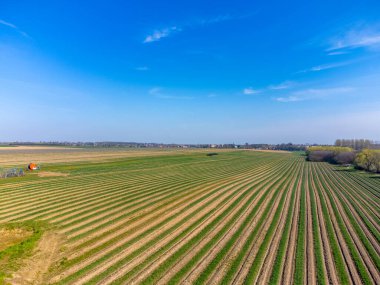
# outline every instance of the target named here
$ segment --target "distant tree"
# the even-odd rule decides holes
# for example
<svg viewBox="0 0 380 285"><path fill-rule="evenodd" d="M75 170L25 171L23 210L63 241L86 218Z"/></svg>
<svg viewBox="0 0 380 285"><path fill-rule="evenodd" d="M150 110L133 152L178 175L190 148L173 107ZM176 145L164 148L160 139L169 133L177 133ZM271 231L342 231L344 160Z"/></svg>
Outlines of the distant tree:
<svg viewBox="0 0 380 285"><path fill-rule="evenodd" d="M380 152L376 151L378 152L374 152L374 166L377 173L380 173Z"/></svg>
<svg viewBox="0 0 380 285"><path fill-rule="evenodd" d="M308 160L313 161L323 161L332 163L337 164L350 164L354 162L355 157L355 153L352 148L347 147L333 146L312 146L307 148L306 152Z"/></svg>
<svg viewBox="0 0 380 285"><path fill-rule="evenodd" d="M340 164L352 164L354 161L356 156L354 152L340 152L335 155L334 158L333 157L335 163Z"/></svg>
<svg viewBox="0 0 380 285"><path fill-rule="evenodd" d="M356 165L360 168L362 168L368 171L371 171L380 172L380 152L376 150L364 149L356 156L356 161L355 159Z"/></svg>
<svg viewBox="0 0 380 285"><path fill-rule="evenodd" d="M335 146L341 146L339 147L344 146L342 144L342 140L341 139L337 139L335 142Z"/></svg>
<svg viewBox="0 0 380 285"><path fill-rule="evenodd" d="M373 144L373 142L367 139L337 139L335 142L335 146L345 147L349 147L354 149L357 150L361 150L366 148L370 148Z"/></svg>
<svg viewBox="0 0 380 285"><path fill-rule="evenodd" d="M308 153L308 157L307 155L309 161L321 162L323 161L328 162L332 162L333 160L334 154L332 151L324 150L316 150Z"/></svg>

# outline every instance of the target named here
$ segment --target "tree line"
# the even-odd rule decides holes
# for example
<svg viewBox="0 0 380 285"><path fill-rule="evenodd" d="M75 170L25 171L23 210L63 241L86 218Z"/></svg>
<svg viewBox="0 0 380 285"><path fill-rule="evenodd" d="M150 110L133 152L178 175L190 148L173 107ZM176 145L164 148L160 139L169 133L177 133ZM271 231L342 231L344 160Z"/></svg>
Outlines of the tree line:
<svg viewBox="0 0 380 285"><path fill-rule="evenodd" d="M374 149L379 148L379 145L373 141L368 139L337 139L335 142L335 146L342 147L349 147L355 150L370 149Z"/></svg>
<svg viewBox="0 0 380 285"><path fill-rule="evenodd" d="M346 146L312 146L307 148L306 152L307 160L312 161L322 161L331 163L335 164L346 165L354 165L358 169L362 169L367 171L372 172L380 173L380 150L366 148L359 150Z"/></svg>

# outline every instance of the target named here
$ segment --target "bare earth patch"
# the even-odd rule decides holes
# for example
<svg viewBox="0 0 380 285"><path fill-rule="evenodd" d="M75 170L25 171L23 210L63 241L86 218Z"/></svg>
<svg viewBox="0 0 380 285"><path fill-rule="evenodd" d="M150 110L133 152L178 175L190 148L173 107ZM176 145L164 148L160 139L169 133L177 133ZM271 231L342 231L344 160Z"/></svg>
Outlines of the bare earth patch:
<svg viewBox="0 0 380 285"><path fill-rule="evenodd" d="M32 233L33 232L27 231L28 230L17 228L19 229L0 229L0 251L1 251L11 246L19 243L29 237Z"/></svg>
<svg viewBox="0 0 380 285"><path fill-rule="evenodd" d="M262 150L258 149L250 149L250 151L260 152L275 153L291 153L290 151L280 150L270 150L260 149Z"/></svg>
<svg viewBox="0 0 380 285"><path fill-rule="evenodd" d="M23 264L19 270L13 274L13 278L6 280L11 284L46 284L45 279L50 267L52 265L60 258L60 249L63 239L59 234L52 232L46 232L41 238L36 248L31 256L23 262Z"/></svg>
<svg viewBox="0 0 380 285"><path fill-rule="evenodd" d="M68 173L57 172L41 171L43 172L38 172L38 176L41 177L57 177L62 176L60 177L65 177L69 175Z"/></svg>
<svg viewBox="0 0 380 285"><path fill-rule="evenodd" d="M54 147L21 146L19 147L4 147L0 148L0 164L4 167L13 167L16 165L26 165L33 161L38 164L49 163L86 162L92 162L107 161L117 159L135 157L157 156L182 154L185 155L191 153L206 153L210 151L210 149L176 149L170 148L164 149L154 148L150 149L110 148L111 149L105 148L76 148ZM232 151L227 149L218 149L218 153Z"/></svg>
<svg viewBox="0 0 380 285"><path fill-rule="evenodd" d="M56 146L25 146L21 145L23 146L13 146L6 149L7 150L15 151L26 150L58 150L73 149L72 147ZM78 149L80 148L75 148Z"/></svg>

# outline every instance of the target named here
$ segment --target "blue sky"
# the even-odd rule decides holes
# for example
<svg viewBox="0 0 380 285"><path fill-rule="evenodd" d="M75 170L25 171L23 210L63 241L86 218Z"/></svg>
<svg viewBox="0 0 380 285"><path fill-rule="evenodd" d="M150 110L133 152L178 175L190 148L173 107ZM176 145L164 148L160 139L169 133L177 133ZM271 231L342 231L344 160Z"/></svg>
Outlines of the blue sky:
<svg viewBox="0 0 380 285"><path fill-rule="evenodd" d="M1 0L0 5L0 141L40 141L44 140L93 141L127 141L177 143L279 143L283 142L306 143L333 143L336 138L365 138L380 140L380 1L129 1L75 1L80 3L61 1L21 1Z"/></svg>

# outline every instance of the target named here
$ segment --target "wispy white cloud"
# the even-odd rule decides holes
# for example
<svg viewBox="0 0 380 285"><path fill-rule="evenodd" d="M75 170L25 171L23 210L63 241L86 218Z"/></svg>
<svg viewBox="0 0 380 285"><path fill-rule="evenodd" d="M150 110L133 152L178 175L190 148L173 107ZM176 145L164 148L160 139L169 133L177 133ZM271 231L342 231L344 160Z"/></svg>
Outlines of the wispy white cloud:
<svg viewBox="0 0 380 285"><path fill-rule="evenodd" d="M252 95L260 93L261 91L253 89L254 88L249 87L248 88L244 88L243 90L243 94L248 95Z"/></svg>
<svg viewBox="0 0 380 285"><path fill-rule="evenodd" d="M143 43L150 43L155 42L168 37L175 33L178 33L189 28L191 28L208 25L216 24L221 22L247 17L245 16L233 16L228 14L226 15L219 15L214 17L208 18L198 19L190 21L181 25L175 25L170 27L166 27L161 29L156 29L153 33L146 36Z"/></svg>
<svg viewBox="0 0 380 285"><path fill-rule="evenodd" d="M195 22L196 23L198 23L202 25L214 24L217 23L234 19L238 18L236 16L232 16L232 15L227 14L225 15L219 15L215 17L211 18L203 19L201 19ZM194 23L192 24L188 24L190 25L194 25Z"/></svg>
<svg viewBox="0 0 380 285"><path fill-rule="evenodd" d="M331 63L319 65L306 69L296 72L297 73L315 72L331 69L340 67L345 66L346 66L355 62L356 61L345 61L341 62Z"/></svg>
<svg viewBox="0 0 380 285"><path fill-rule="evenodd" d="M276 101L281 102L293 102L309 100L315 99L319 99L327 97L332 96L349 93L355 90L351 87L336 87L336 88L314 89L310 89L300 90L292 93L288 96L284 97L279 97L275 98Z"/></svg>
<svg viewBox="0 0 380 285"><path fill-rule="evenodd" d="M147 92L151 95L156 95L160 93L162 89L163 88L157 87L153 87L155 88L152 88Z"/></svg>
<svg viewBox="0 0 380 285"><path fill-rule="evenodd" d="M157 98L164 99L184 100L190 100L195 98L191 96L181 96L166 94L162 92L164 90L160 87L156 87L152 88L147 92L151 95Z"/></svg>
<svg viewBox="0 0 380 285"><path fill-rule="evenodd" d="M375 25L370 27L362 27L364 26L354 28L347 31L338 36L331 38L329 46L326 51L330 53L343 50L359 48L380 48L380 25Z"/></svg>
<svg viewBox="0 0 380 285"><path fill-rule="evenodd" d="M27 37L29 38L30 36L28 34L21 30L15 25L9 22L5 21L1 19L0 20L0 25L1 25L11 28L15 30L22 35L22 36Z"/></svg>
<svg viewBox="0 0 380 285"><path fill-rule="evenodd" d="M348 64L344 62L340 63L337 63L327 64L315 66L309 69L309 71L321 71L334 68L346 65Z"/></svg>
<svg viewBox="0 0 380 285"><path fill-rule="evenodd" d="M268 88L268 89L273 90L282 90L291 88L295 86L295 82L291 81L285 81L281 83L276 85L270 85Z"/></svg>
<svg viewBox="0 0 380 285"><path fill-rule="evenodd" d="M195 98L192 96L181 96L169 95L160 94L156 95L157 98L164 99L182 100L191 100Z"/></svg>
<svg viewBox="0 0 380 285"><path fill-rule="evenodd" d="M331 56L337 55L340 55L347 54L350 52L348 51L332 51L327 54Z"/></svg>
<svg viewBox="0 0 380 285"><path fill-rule="evenodd" d="M182 30L182 29L176 26L172 26L172 27L165 28L160 30L156 30L151 34L147 36L146 37L143 42L145 43L149 43L161 40L163 38L169 37L172 33L179 32Z"/></svg>
<svg viewBox="0 0 380 285"><path fill-rule="evenodd" d="M145 66L142 66L134 68L138 71L146 71L150 70L149 67Z"/></svg>
<svg viewBox="0 0 380 285"><path fill-rule="evenodd" d="M13 24L0 19L0 24L10 27L14 29L19 29Z"/></svg>
<svg viewBox="0 0 380 285"><path fill-rule="evenodd" d="M352 63L352 61L344 61L346 62L341 62L326 64L315 66L309 69L309 71L321 71L331 69L348 65Z"/></svg>
<svg viewBox="0 0 380 285"><path fill-rule="evenodd" d="M293 102L300 101L302 100L298 97L294 96L290 96L286 97L280 97L276 98L276 101L281 102Z"/></svg>
<svg viewBox="0 0 380 285"><path fill-rule="evenodd" d="M292 81L285 81L278 84L270 85L261 89L255 89L251 87L244 88L242 92L245 95L253 95L269 91L279 91L289 89L294 87L295 85L296 87L296 82Z"/></svg>

